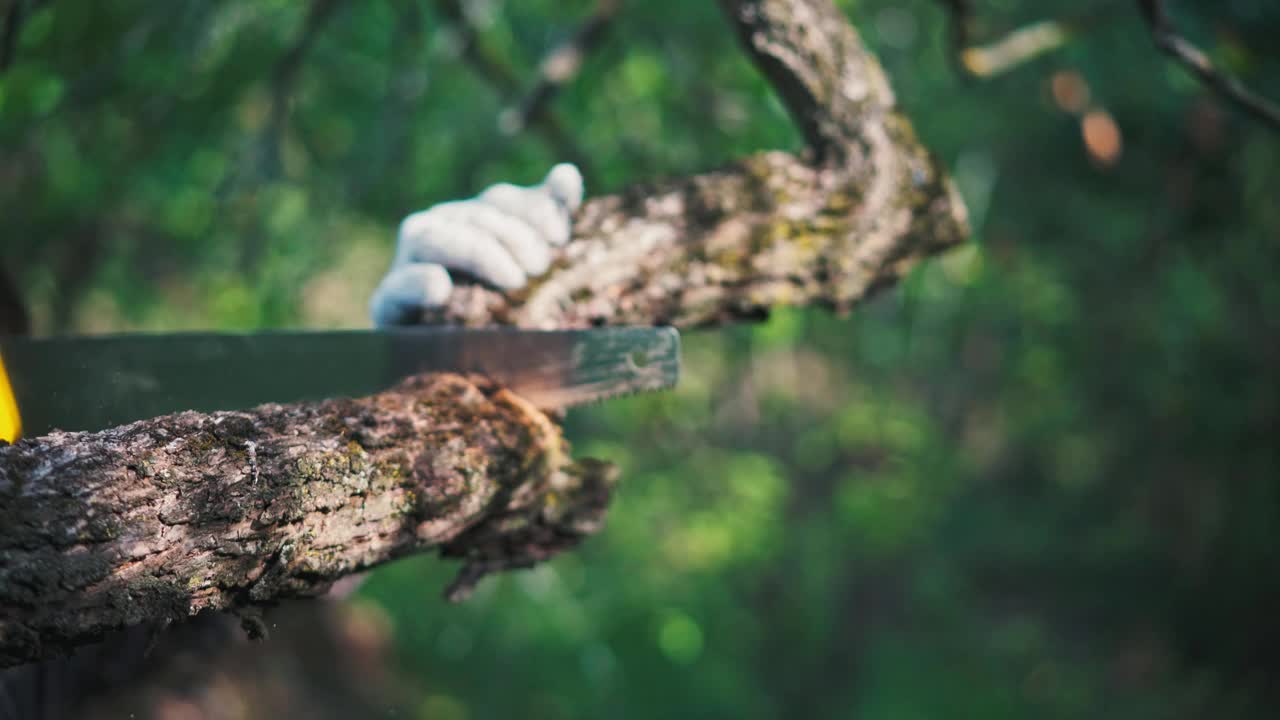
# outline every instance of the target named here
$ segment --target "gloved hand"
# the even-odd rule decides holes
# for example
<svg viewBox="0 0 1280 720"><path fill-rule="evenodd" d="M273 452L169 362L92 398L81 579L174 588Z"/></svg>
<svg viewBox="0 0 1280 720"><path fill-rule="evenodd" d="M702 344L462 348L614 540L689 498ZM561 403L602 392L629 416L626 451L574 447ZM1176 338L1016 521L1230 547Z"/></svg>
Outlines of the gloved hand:
<svg viewBox="0 0 1280 720"><path fill-rule="evenodd" d="M545 273L551 263L553 247L563 246L570 239L572 213L582 204L583 181L578 168L564 162L553 167L540 185L525 187L504 183L493 185L472 199L441 203L406 217L400 225L395 258L390 269L371 298L370 309L373 323L380 327L414 322L421 310L444 305L454 285L448 270L462 271L503 291L523 287L529 278Z"/></svg>

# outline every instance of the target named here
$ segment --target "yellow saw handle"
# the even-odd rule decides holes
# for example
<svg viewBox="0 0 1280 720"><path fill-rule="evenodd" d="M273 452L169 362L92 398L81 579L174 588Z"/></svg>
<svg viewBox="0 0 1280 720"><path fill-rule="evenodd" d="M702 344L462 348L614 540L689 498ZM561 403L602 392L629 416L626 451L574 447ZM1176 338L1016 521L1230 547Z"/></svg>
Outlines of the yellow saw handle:
<svg viewBox="0 0 1280 720"><path fill-rule="evenodd" d="M11 443L16 441L21 435L22 425L21 418L12 386L5 368L3 356L0 354L0 439Z"/></svg>

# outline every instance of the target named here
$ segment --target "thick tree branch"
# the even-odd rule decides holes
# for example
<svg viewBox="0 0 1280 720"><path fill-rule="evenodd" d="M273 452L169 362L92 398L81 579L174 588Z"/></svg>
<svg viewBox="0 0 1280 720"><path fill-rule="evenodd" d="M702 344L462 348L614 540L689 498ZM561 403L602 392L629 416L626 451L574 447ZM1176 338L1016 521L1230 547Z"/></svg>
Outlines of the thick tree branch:
<svg viewBox="0 0 1280 720"><path fill-rule="evenodd" d="M0 655L0 667L35 660L141 621L179 620L204 610L237 610L280 598L322 595L336 578L427 547L466 561L454 594L463 594L485 572L542 560L593 530L603 516L612 477L600 463L571 464L558 427L520 398L480 380L441 375L416 380L376 397L289 406L267 405L249 412L183 413L97 433L61 433L0 448Z"/></svg>
<svg viewBox="0 0 1280 720"><path fill-rule="evenodd" d="M964 207L934 161L916 144L907 125L886 125L870 138L863 171L818 167L785 153L767 153L745 159L722 171L630 189L622 194L593 199L585 205L576 223L575 237L554 269L523 291L505 295L477 286L456 288L447 308L431 314L426 321L482 325L501 323L540 328L585 327L609 324L665 324L694 327L761 318L773 306L817 304L845 311L877 289L892 284L920 260L965 238Z"/></svg>
<svg viewBox="0 0 1280 720"><path fill-rule="evenodd" d="M722 7L749 56L772 83L820 161L835 165L859 161L875 135L884 131L886 122L894 121L896 101L879 61L871 54L838 8L827 0L719 0Z"/></svg>
<svg viewBox="0 0 1280 720"><path fill-rule="evenodd" d="M575 237L553 270L519 293L501 294L478 286L456 289L448 307L430 314L425 321L479 325L501 323L540 328L659 323L688 327L762 316L771 306L817 304L844 310L905 274L918 261L964 240L968 233L966 209L941 166L918 141L908 120L898 110L882 69L838 10L827 0L721 1L747 50L779 92L809 141L811 149L799 156L774 151L750 157L718 171L644 186L587 201L575 223Z"/></svg>
<svg viewBox="0 0 1280 720"><path fill-rule="evenodd" d="M531 564L577 542L600 525L613 479L602 463L570 462L557 426L523 400L479 380L436 375L371 398L210 414L184 413L94 434L55 434L0 448L0 664L34 660L122 626L181 618L208 609L242 609L288 597L317 595L343 576L430 546L467 562L451 595L462 595L485 572ZM722 0L725 10L748 52L778 90L811 144L801 155L772 152L749 157L715 172L643 186L587 202L576 221L576 237L551 272L528 290L508 297L478 287L462 288L436 321L545 327L666 323L696 326L759 316L775 305L821 304L844 310L900 277L917 262L966 238L966 211L952 184L898 109L880 66L830 0Z"/></svg>

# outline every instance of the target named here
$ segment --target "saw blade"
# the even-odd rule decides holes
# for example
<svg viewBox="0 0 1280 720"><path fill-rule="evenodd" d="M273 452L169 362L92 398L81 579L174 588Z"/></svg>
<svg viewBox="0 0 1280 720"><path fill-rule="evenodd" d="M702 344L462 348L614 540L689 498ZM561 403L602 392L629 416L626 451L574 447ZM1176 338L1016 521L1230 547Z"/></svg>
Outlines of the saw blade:
<svg viewBox="0 0 1280 720"><path fill-rule="evenodd" d="M37 339L0 336L0 401L6 394L4 377L7 372L10 401L15 401L22 435L30 438L54 430L97 430L184 410L203 411L245 409L268 402L283 403L363 396L386 390L407 376L427 372L475 373L487 376L543 408L562 408L621 395L672 387L678 379L680 340L675 328L606 328L570 331L409 327L363 331L279 331L256 333L205 333L117 335Z"/></svg>

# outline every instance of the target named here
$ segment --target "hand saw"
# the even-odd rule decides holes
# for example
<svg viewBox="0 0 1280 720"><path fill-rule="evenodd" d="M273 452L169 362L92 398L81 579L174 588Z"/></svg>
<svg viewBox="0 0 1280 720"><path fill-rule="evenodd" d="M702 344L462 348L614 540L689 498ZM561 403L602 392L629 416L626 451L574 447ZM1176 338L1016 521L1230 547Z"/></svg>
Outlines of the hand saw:
<svg viewBox="0 0 1280 720"><path fill-rule="evenodd" d="M679 374L679 334L674 328L607 328L573 331L407 327L362 331L119 335L36 339L0 336L0 438L9 441L46 434L54 429L93 431L184 410L207 411L245 409L268 402L285 403L367 395L388 389L404 377L429 371L484 374L543 408L561 408L620 395L674 386Z"/></svg>

